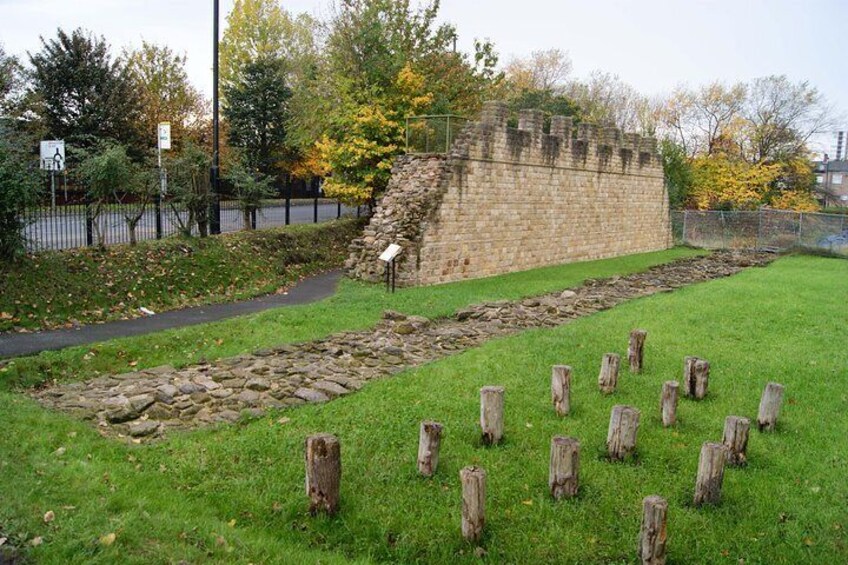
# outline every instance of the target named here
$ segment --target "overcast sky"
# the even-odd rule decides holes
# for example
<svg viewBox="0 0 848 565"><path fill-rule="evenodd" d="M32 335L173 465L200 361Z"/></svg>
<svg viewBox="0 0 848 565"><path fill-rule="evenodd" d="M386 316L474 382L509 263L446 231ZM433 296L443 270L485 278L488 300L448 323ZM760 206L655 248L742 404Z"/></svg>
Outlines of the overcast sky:
<svg viewBox="0 0 848 565"><path fill-rule="evenodd" d="M514 55L523 56L536 49L559 48L570 52L576 76L584 76L594 69L615 73L646 94L666 94L678 84L696 85L714 80L737 81L772 74L785 74L794 80L808 80L819 88L842 114L848 114L848 34L848 0L580 0L442 0L442 18L457 25L460 36L459 49L470 50L475 37L493 39L504 62ZM39 49L39 36L52 37L57 27L71 29L82 26L106 37L116 50L145 40L166 44L188 55L189 77L206 93L211 92L211 0L0 0L0 41L9 53L22 54ZM327 13L327 0L292 0L281 2L289 12ZM232 5L232 0L221 0L222 21Z"/></svg>

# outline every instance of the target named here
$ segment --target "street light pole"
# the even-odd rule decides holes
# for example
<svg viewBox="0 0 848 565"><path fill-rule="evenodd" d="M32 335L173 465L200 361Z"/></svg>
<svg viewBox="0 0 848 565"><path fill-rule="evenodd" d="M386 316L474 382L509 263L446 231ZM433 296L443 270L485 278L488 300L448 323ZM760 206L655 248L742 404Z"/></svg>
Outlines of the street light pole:
<svg viewBox="0 0 848 565"><path fill-rule="evenodd" d="M219 47L219 0L213 0L213 106L212 110L213 116L213 153L210 173L211 191L211 207L210 230L213 235L221 232L219 166Z"/></svg>

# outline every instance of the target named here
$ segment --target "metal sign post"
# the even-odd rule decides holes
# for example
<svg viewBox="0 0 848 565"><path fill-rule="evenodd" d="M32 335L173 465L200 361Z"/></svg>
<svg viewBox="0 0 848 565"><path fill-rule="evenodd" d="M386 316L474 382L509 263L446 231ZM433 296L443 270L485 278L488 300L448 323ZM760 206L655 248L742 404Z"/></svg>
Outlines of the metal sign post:
<svg viewBox="0 0 848 565"><path fill-rule="evenodd" d="M160 122L158 125L157 143L158 151L158 165L160 173L160 193L163 197L167 191L167 176L162 164L162 150L171 150L171 129L170 122Z"/></svg>

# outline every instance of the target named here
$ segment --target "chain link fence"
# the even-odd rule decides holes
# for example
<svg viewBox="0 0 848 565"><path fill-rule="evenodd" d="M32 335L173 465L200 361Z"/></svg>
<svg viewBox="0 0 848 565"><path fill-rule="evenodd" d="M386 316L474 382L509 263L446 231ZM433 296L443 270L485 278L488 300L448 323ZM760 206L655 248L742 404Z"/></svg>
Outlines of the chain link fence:
<svg viewBox="0 0 848 565"><path fill-rule="evenodd" d="M764 209L756 211L698 211L694 210L672 211L671 215L674 243L709 249L755 249L773 251L783 251L791 249L804 249L825 252L848 257L848 216L840 214L827 214Z"/></svg>

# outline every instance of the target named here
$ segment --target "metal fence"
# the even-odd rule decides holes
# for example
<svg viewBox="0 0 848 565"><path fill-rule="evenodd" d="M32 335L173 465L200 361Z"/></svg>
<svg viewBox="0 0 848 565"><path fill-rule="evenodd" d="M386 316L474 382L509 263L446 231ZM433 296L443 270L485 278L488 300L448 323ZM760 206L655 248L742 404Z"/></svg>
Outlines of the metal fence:
<svg viewBox="0 0 848 565"><path fill-rule="evenodd" d="M98 212L93 204L85 202L74 202L53 206L49 203L28 211L25 216L24 234L29 252L60 250L97 245L102 237L105 245L131 243L133 230L137 241L166 238L184 233L198 234L197 224L191 225L188 211L181 204L167 200L144 205L137 203L103 204ZM358 216L364 212L363 208L346 206L337 201L324 198L304 199L268 199L260 209L253 211L246 218L236 201L225 200L221 202L221 232L232 232L246 229L245 223L250 221L250 227L257 229L293 224L316 223L346 216ZM130 228L134 220L135 228Z"/></svg>
<svg viewBox="0 0 848 565"><path fill-rule="evenodd" d="M424 115L406 117L406 153L448 153L455 139L469 120L459 115Z"/></svg>
<svg viewBox="0 0 848 565"><path fill-rule="evenodd" d="M675 243L710 249L757 249L775 251L782 251L796 248L821 251L848 257L848 218L841 214L826 214L763 209L756 211L675 211L671 212L672 228Z"/></svg>

